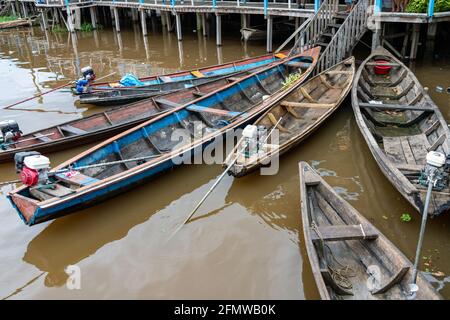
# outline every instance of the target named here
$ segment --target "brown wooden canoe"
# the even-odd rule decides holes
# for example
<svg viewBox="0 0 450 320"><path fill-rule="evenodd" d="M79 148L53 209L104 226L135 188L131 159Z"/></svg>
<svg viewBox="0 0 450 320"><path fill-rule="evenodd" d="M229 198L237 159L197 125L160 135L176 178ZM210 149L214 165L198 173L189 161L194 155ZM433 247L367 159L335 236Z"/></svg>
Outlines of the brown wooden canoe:
<svg viewBox="0 0 450 320"><path fill-rule="evenodd" d="M413 272L413 265L402 252L354 208L344 200L305 162L301 162L299 166L300 174L301 212L305 243L312 270L322 300L389 300L406 299ZM416 293L415 300L433 300L442 299L441 296L419 272L417 281L420 290Z"/></svg>
<svg viewBox="0 0 450 320"><path fill-rule="evenodd" d="M31 26L31 21L27 19L18 19L16 20L8 21L0 23L0 29L4 29L17 27L26 26Z"/></svg>
<svg viewBox="0 0 450 320"><path fill-rule="evenodd" d="M352 104L357 124L382 172L397 189L419 212L423 211L424 201L427 189L426 183L421 182L421 172L426 163L426 156L429 151L437 151L448 155L450 146L449 139L450 132L447 124L439 109L423 88L416 77L404 64L383 48L379 46L362 64L357 72L352 90ZM450 189L447 181L443 189L433 191L429 211L429 215L437 215L447 211L450 207ZM388 61L381 64L391 68L390 73L385 75L376 74L374 69L380 62L376 60Z"/></svg>
<svg viewBox="0 0 450 320"><path fill-rule="evenodd" d="M317 129L340 105L351 89L355 72L355 58L351 57L332 67L306 82L281 101L275 104L253 124L270 134L276 125L278 141L274 141L272 133L266 143L258 144L257 152L250 154L242 147L247 143L244 138L240 140L223 165L227 166L238 157L235 163L228 172L236 177L240 177L262 166L270 165L273 159L280 156L299 144Z"/></svg>

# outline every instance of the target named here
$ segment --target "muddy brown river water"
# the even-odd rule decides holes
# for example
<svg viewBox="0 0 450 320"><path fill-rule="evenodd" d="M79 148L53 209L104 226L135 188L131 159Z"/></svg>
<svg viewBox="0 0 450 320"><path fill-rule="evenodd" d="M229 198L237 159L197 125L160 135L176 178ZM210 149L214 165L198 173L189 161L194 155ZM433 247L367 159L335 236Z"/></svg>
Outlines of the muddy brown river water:
<svg viewBox="0 0 450 320"><path fill-rule="evenodd" d="M129 192L96 206L59 219L30 227L24 225L5 197L13 186L0 187L0 298L19 299L75 298L202 299L319 299L305 250L300 216L298 163L301 159L312 163L338 192L360 211L413 261L420 223L419 215L390 184L378 168L355 123L348 98L338 111L307 141L281 159L279 173L273 176L261 176L257 173L238 179L227 176L189 223L171 240L167 241L169 236L202 197L222 171L220 165L188 165L177 168ZM107 29L93 33L79 33L76 43L65 33L45 33L37 28L4 31L0 33L0 119L16 119L25 133L91 114L104 109L79 105L67 90L60 90L9 110L1 110L4 106L57 86L75 78L80 67L91 65L99 77L116 71L115 78L127 72L141 76L221 63L265 53L265 43L241 43L238 35L225 34L222 48L215 48L214 37L206 39L189 30L184 30L182 43L178 42L174 34L163 32L156 25L144 42L138 26L124 26L120 36ZM450 215L429 219L421 261L421 270L428 270L435 285L446 299L450 299ZM450 121L450 94L434 92L437 85L450 86L450 62L425 61L411 66L424 86L430 87L430 94ZM69 265L77 265L81 271L81 290L69 290L66 286L67 275L64 270ZM47 155L55 165L89 147L85 146ZM0 168L1 181L17 178L12 164L2 164ZM412 215L412 221L404 222L399 218L405 213Z"/></svg>

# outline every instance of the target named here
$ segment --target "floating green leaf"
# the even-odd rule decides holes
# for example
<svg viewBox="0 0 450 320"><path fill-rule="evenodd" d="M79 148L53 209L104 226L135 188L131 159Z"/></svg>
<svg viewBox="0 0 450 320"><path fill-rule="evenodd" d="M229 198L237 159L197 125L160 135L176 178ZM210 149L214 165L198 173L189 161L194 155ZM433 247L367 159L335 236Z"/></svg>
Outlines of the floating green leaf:
<svg viewBox="0 0 450 320"><path fill-rule="evenodd" d="M412 220L411 216L409 215L411 214L405 213L403 215L402 213L401 220L404 222L408 222Z"/></svg>

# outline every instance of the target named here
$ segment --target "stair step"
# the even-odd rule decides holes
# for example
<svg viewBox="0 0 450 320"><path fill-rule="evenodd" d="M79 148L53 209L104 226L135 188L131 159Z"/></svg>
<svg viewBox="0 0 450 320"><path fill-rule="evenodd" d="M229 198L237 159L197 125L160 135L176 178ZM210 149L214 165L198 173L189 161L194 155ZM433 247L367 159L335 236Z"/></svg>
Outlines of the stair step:
<svg viewBox="0 0 450 320"><path fill-rule="evenodd" d="M333 23L329 23L327 26L334 28L338 28L343 24Z"/></svg>
<svg viewBox="0 0 450 320"><path fill-rule="evenodd" d="M331 37L335 36L334 35L334 34L330 32L329 32L322 33L322 36Z"/></svg>
<svg viewBox="0 0 450 320"><path fill-rule="evenodd" d="M317 42L316 45L319 46L327 47L328 45L328 43L322 42Z"/></svg>

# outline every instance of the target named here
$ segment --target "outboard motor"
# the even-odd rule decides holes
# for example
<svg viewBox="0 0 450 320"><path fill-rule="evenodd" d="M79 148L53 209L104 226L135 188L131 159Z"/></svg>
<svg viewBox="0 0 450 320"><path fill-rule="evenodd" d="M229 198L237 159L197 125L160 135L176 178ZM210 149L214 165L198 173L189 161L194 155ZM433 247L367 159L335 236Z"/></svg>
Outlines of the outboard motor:
<svg viewBox="0 0 450 320"><path fill-rule="evenodd" d="M91 81L95 80L96 76L94 71L92 67L90 66L88 66L81 69L81 70L83 78L89 81Z"/></svg>
<svg viewBox="0 0 450 320"><path fill-rule="evenodd" d="M15 120L2 120L4 121L0 121L0 143L1 149L5 149L6 148L6 144L10 144L14 142L19 140L22 134L22 132L19 127L19 126Z"/></svg>
<svg viewBox="0 0 450 320"><path fill-rule="evenodd" d="M28 152L20 152L15 154L14 158L16 169L20 176L20 178L23 184L29 187L50 187L53 185L49 180L48 174L50 167L50 162L48 158L41 155L39 152L32 151Z"/></svg>
<svg viewBox="0 0 450 320"><path fill-rule="evenodd" d="M242 151L246 158L250 158L253 155L257 153L258 149L258 127L254 125L247 125L244 129L242 134L244 139L243 144L244 142L244 148Z"/></svg>

